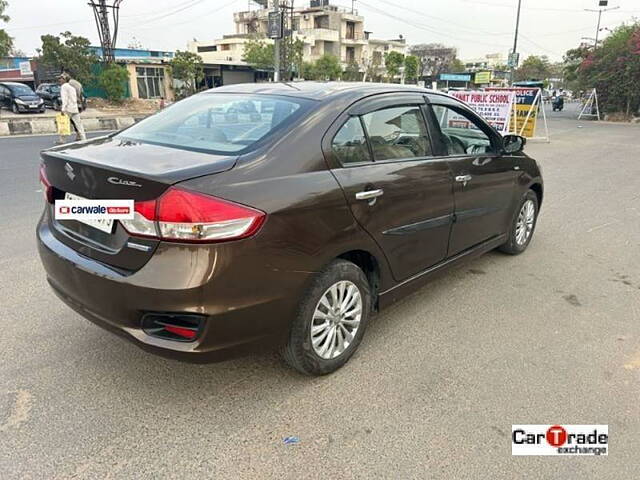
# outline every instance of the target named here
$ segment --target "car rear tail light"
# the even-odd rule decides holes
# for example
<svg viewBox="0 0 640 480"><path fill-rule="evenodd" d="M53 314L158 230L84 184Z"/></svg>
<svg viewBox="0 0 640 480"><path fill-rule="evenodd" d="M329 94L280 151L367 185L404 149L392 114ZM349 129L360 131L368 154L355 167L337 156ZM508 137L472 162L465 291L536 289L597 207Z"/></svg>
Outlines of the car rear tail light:
<svg viewBox="0 0 640 480"><path fill-rule="evenodd" d="M39 179L43 187L43 195L45 199L48 203L53 203L53 188L46 175L45 164L41 164L39 171Z"/></svg>
<svg viewBox="0 0 640 480"><path fill-rule="evenodd" d="M129 233L160 238L167 241L188 242L218 242L246 238L256 233L264 222L265 213L255 209L211 196L171 186L159 199L135 203L134 220L120 220Z"/></svg>

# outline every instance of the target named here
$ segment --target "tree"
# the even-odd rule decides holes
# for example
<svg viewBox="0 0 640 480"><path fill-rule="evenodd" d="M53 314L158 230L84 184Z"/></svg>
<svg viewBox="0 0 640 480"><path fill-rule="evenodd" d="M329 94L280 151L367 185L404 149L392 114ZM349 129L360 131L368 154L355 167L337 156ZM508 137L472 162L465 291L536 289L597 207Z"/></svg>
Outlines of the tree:
<svg viewBox="0 0 640 480"><path fill-rule="evenodd" d="M396 51L392 51L384 54L385 65L389 81L393 81L400 73L400 69L404 62L404 55Z"/></svg>
<svg viewBox="0 0 640 480"><path fill-rule="evenodd" d="M244 50L242 60L255 68L265 70L274 70L274 45L271 43L266 43L263 39L254 38L244 43Z"/></svg>
<svg viewBox="0 0 640 480"><path fill-rule="evenodd" d="M350 62L345 69L342 74L341 79L345 81L361 81L363 76L357 63L353 62Z"/></svg>
<svg viewBox="0 0 640 480"><path fill-rule="evenodd" d="M67 72L82 83L87 83L92 79L91 66L100 61L90 48L90 42L87 38L79 36L74 36L71 32L67 31L58 36L50 35L45 35L41 36L42 48L38 50L40 56L38 60L42 64L50 68Z"/></svg>
<svg viewBox="0 0 640 480"><path fill-rule="evenodd" d="M297 38L291 43L288 53L288 62L291 66L293 73L294 71L299 78L303 69L304 57L304 43L301 39Z"/></svg>
<svg viewBox="0 0 640 480"><path fill-rule="evenodd" d="M552 69L549 60L547 56L535 56L531 55L525 59L515 73L515 78L517 81L534 80L545 80L551 75Z"/></svg>
<svg viewBox="0 0 640 480"><path fill-rule="evenodd" d="M204 77L204 70L202 58L195 53L187 51L182 51L178 50L171 61L170 65L172 77L184 83L183 92L185 96L195 93L199 83Z"/></svg>
<svg viewBox="0 0 640 480"><path fill-rule="evenodd" d="M134 36L130 41L127 46L127 48L137 50L142 50L145 48L144 47L140 41Z"/></svg>
<svg viewBox="0 0 640 480"><path fill-rule="evenodd" d="M98 78L98 83L105 91L109 100L116 102L121 101L124 97L127 82L129 78L129 74L125 66L114 64L110 64L103 69Z"/></svg>
<svg viewBox="0 0 640 480"><path fill-rule="evenodd" d="M576 49L569 50L565 56L565 72L567 79L573 81L578 88L584 90L597 88L601 109L607 112L620 112L629 117L636 113L640 107L640 90L637 85L640 78L640 21L633 24L619 26L596 48L584 45Z"/></svg>
<svg viewBox="0 0 640 480"><path fill-rule="evenodd" d="M436 77L442 73L455 72L460 72L464 71L464 66L460 67L459 63L454 66L457 55L457 49L454 47L448 47L439 43L432 43L428 44L418 44L413 46L409 49L409 53L418 57L420 61L420 67L419 76L423 77L427 76L432 77Z"/></svg>
<svg viewBox="0 0 640 480"><path fill-rule="evenodd" d="M404 60L405 74L405 81L411 83L416 83L418 74L419 66L419 60L417 56L411 55L407 55Z"/></svg>
<svg viewBox="0 0 640 480"><path fill-rule="evenodd" d="M342 73L342 70L339 59L333 55L326 53L315 62L313 69L317 80L336 80L340 78Z"/></svg>
<svg viewBox="0 0 640 480"><path fill-rule="evenodd" d="M465 64L460 59L456 58L454 58L449 65L449 68L450 72L455 73L460 73L465 72L466 68Z"/></svg>
<svg viewBox="0 0 640 480"><path fill-rule="evenodd" d="M0 29L0 57L9 55L12 51L13 47L13 39L4 29ZM9 23L10 17L4 13L9 3L5 0L0 0L0 22Z"/></svg>

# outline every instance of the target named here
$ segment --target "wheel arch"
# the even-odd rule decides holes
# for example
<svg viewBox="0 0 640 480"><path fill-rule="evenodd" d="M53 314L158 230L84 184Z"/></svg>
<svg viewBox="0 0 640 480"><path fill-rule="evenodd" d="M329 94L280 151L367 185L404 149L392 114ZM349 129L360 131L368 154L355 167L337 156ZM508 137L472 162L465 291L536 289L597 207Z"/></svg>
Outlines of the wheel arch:
<svg viewBox="0 0 640 480"><path fill-rule="evenodd" d="M372 301L373 310L378 310L378 292L380 291L381 277L381 266L375 255L365 250L361 250L356 249L342 253L335 258L346 260L351 262L358 266L363 271L369 282L373 301Z"/></svg>
<svg viewBox="0 0 640 480"><path fill-rule="evenodd" d="M542 204L543 196L543 187L541 183L536 181L534 181L529 187L530 190L533 190L537 197L538 203L538 207L539 209Z"/></svg>

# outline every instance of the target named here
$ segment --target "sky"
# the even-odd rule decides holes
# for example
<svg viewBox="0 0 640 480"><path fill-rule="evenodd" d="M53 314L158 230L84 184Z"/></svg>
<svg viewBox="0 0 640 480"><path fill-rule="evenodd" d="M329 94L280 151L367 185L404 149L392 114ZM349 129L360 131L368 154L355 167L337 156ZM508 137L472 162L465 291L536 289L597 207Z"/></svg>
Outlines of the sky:
<svg viewBox="0 0 640 480"><path fill-rule="evenodd" d="M396 38L401 33L409 44L438 42L458 48L458 56L463 60L481 57L489 53L502 52L506 55L513 45L517 0L355 0L355 8L365 19L365 30L371 31L374 38ZM123 0L121 6L121 19L118 40L118 47L127 47L134 37L146 48L156 50L186 49L186 42L192 39L203 41L221 38L223 34L234 33L233 12L246 10L251 0ZM554 61L560 61L565 51L578 45L583 37L595 37L598 13L584 12L585 8L597 9L599 0L523 0L518 51L523 55L546 55ZM89 38L94 44L99 44L92 10L85 0L9 0L9 6L6 13L12 18L8 24L2 25L14 39L16 47L31 56L41 44L39 35L56 34L68 30L75 34ZM603 14L602 27L612 29L621 24L640 17L640 0L609 0L609 5L621 8ZM332 4L351 8L351 0L331 0ZM295 0L295 6L308 6L308 0ZM605 36L609 33L605 30L600 34Z"/></svg>

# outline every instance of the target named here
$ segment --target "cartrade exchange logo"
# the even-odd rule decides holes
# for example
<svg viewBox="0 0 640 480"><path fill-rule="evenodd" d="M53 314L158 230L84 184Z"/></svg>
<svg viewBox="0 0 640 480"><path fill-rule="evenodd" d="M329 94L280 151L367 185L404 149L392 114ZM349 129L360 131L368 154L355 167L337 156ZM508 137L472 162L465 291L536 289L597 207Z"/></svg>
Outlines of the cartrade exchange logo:
<svg viewBox="0 0 640 480"><path fill-rule="evenodd" d="M608 425L512 425L512 455L608 455Z"/></svg>

